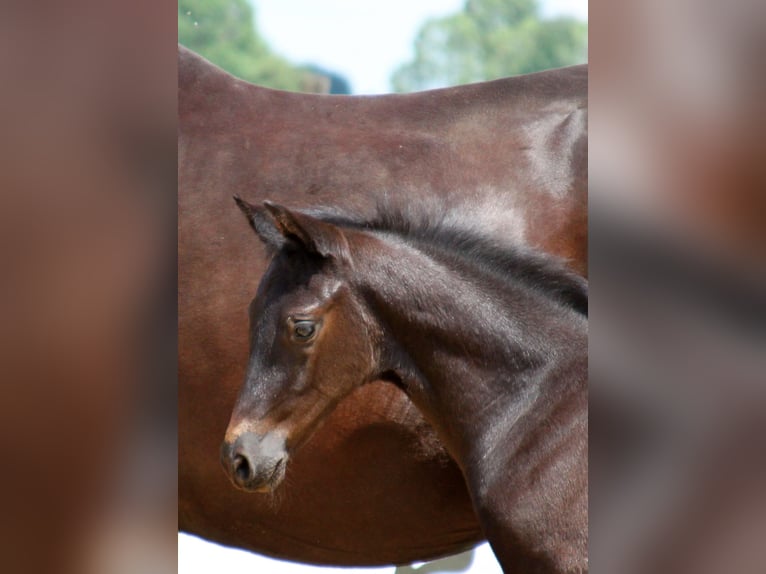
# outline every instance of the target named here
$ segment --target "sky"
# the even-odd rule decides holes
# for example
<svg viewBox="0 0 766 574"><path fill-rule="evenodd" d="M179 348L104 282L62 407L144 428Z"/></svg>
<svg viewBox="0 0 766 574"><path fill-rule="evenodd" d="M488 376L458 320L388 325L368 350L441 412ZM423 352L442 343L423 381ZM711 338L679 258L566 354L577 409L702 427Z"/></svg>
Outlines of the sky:
<svg viewBox="0 0 766 574"><path fill-rule="evenodd" d="M313 63L344 76L350 83L354 94L386 93L390 91L389 79L395 68L413 58L412 43L424 20L458 12L466 0L305 0L250 0L255 7L258 30L273 50L296 63ZM396 568L322 568L277 561L247 552L222 547L189 535L179 534L178 547L178 574L213 574L232 571L256 574L393 574ZM542 0L544 15L571 15L587 20L588 12L587 0ZM484 574L501 574L500 568L487 544L477 547L469 573Z"/></svg>
<svg viewBox="0 0 766 574"><path fill-rule="evenodd" d="M460 11L466 0L388 0L384 2L369 0L250 0L255 8L258 29L272 49L296 63L313 63L344 76L350 81L353 94L372 94L390 92L389 79L395 68L413 58L412 43L425 19L447 15ZM587 0L542 0L544 15L572 15L586 20L588 12Z"/></svg>

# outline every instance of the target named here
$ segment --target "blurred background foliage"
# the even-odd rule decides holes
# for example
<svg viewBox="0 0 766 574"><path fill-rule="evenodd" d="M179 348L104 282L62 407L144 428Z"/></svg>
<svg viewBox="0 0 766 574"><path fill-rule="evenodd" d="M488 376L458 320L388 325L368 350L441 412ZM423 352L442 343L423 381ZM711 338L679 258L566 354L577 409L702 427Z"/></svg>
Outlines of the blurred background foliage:
<svg viewBox="0 0 766 574"><path fill-rule="evenodd" d="M298 65L283 58L273 52L258 33L253 7L248 0L178 0L178 41L235 76L257 84L277 89L308 92L331 93L349 93L348 82L336 73L313 66Z"/></svg>
<svg viewBox="0 0 766 574"><path fill-rule="evenodd" d="M543 18L539 0L467 0L462 11L445 17L425 21L415 40L413 60L400 66L392 75L391 86L394 91L407 92L487 80L580 63L587 62L587 23L572 17ZM293 63L274 53L259 34L254 10L249 0L178 0L178 41L236 76L257 84L279 89L310 92L350 93L348 81L338 74L311 64L306 65Z"/></svg>
<svg viewBox="0 0 766 574"><path fill-rule="evenodd" d="M587 62L587 23L571 17L542 18L540 3L536 0L468 0L461 12L442 18L426 21L415 40L415 55L413 60L397 69L391 78L394 91L407 92L494 79Z"/></svg>

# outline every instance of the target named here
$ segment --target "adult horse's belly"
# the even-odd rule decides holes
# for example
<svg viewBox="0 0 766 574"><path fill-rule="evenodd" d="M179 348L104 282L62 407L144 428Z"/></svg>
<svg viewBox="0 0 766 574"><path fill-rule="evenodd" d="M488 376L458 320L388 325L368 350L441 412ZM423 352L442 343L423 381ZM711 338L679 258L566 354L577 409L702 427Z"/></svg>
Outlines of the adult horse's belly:
<svg viewBox="0 0 766 574"><path fill-rule="evenodd" d="M209 428L225 428L230 409L212 407L233 401L237 385L230 385L211 405L210 388L186 386L182 393L180 417L188 416L190 405L204 405L191 415L200 417L195 424L180 420L180 473L185 479L179 482L179 528L231 545L298 561L333 564L384 564L410 562L460 551L483 539L459 470L439 445L434 434L408 400L396 387L376 382L358 390L338 407L324 426L293 456L284 485L275 496L244 493L233 488L217 462L222 432L210 433ZM194 453L185 452L184 444L198 445Z"/></svg>

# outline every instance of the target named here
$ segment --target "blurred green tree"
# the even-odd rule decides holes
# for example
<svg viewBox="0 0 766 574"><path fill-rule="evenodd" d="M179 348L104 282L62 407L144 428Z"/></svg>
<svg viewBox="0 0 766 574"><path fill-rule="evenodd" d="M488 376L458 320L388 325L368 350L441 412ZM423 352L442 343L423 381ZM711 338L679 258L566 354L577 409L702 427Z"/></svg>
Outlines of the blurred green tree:
<svg viewBox="0 0 766 574"><path fill-rule="evenodd" d="M272 88L296 91L327 91L332 79L320 77L305 67L295 65L273 53L256 31L254 10L248 0L178 0L178 41L232 74L245 80Z"/></svg>
<svg viewBox="0 0 766 574"><path fill-rule="evenodd" d="M391 77L394 91L406 92L481 81L580 63L587 62L587 23L571 17L541 18L538 0L467 0L462 12L452 15L427 21L421 29L415 41L415 55L414 60L398 68Z"/></svg>

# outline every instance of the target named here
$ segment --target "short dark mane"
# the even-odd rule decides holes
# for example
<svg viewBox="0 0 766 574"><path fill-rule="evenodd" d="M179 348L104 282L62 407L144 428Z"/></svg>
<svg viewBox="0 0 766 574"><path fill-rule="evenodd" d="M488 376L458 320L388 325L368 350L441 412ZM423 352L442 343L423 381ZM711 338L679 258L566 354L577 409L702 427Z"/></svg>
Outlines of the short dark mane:
<svg viewBox="0 0 766 574"><path fill-rule="evenodd" d="M379 203L373 218L358 218L334 211L318 211L310 214L341 227L368 231L394 234L429 251L465 261L487 273L505 280L520 282L585 315L588 311L588 292L587 281L568 268L564 260L523 246L514 246L482 234L476 229L470 227L470 223L456 220L456 213L441 209L429 209L399 208L386 203Z"/></svg>

